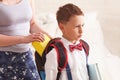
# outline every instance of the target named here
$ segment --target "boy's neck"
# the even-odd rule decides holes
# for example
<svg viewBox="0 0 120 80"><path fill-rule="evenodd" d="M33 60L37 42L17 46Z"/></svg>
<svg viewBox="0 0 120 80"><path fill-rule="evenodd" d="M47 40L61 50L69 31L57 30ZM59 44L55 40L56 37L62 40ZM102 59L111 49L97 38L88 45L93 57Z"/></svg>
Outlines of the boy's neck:
<svg viewBox="0 0 120 80"><path fill-rule="evenodd" d="M78 41L80 40L72 40L64 36L61 36L70 42L74 44Z"/></svg>

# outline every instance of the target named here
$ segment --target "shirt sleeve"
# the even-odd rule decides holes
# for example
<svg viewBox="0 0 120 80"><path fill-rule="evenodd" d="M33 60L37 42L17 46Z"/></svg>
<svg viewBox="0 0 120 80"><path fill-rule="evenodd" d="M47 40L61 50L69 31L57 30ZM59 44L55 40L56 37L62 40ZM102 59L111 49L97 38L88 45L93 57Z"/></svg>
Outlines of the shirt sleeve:
<svg viewBox="0 0 120 80"><path fill-rule="evenodd" d="M45 70L46 76L46 80L56 80L57 75L58 71L57 66L58 68L57 58L57 54L55 49L52 49L46 56Z"/></svg>

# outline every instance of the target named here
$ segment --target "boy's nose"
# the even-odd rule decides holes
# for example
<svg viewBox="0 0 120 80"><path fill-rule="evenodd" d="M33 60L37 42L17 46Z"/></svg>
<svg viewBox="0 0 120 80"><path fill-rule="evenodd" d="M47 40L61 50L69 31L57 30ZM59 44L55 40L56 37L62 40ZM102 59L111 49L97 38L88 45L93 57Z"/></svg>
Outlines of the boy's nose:
<svg viewBox="0 0 120 80"><path fill-rule="evenodd" d="M83 33L82 27L79 28L79 33Z"/></svg>

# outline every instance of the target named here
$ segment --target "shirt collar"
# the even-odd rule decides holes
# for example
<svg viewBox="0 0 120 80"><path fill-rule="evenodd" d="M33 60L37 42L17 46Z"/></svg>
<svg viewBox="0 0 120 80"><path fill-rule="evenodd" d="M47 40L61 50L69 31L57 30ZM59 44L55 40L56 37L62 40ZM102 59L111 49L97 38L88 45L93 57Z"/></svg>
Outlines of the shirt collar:
<svg viewBox="0 0 120 80"><path fill-rule="evenodd" d="M79 41L78 41L74 44L65 38L63 37L61 37L62 42L63 40L64 45L68 46L71 45L75 45L81 42Z"/></svg>

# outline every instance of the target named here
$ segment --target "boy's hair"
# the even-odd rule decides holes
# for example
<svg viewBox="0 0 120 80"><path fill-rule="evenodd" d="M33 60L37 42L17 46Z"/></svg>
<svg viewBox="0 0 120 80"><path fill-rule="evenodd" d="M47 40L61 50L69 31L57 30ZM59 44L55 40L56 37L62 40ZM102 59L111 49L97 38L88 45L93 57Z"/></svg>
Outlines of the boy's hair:
<svg viewBox="0 0 120 80"><path fill-rule="evenodd" d="M84 14L81 9L77 6L71 3L69 3L65 5L61 7L60 7L56 14L57 22L60 23L65 23L69 21L70 17L71 17L75 15L83 15L84 17Z"/></svg>

